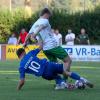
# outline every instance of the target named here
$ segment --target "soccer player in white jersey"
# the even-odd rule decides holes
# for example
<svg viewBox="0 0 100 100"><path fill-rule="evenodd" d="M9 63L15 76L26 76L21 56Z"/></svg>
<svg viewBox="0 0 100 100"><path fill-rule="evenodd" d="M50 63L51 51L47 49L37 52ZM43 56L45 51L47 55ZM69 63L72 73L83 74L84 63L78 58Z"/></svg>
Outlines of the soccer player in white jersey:
<svg viewBox="0 0 100 100"><path fill-rule="evenodd" d="M43 51L46 56L47 56L50 61L57 62L57 58L58 58L64 62L66 66L68 71L70 70L71 60L69 56L65 50L60 46L57 46L57 44L56 40L53 35L51 28L51 25L49 23L49 18L51 15L51 13L49 9L48 8L44 8L41 12L40 17L33 25L30 30L29 33L26 38L24 45L26 44L27 40L31 37L33 37L34 40L37 35L41 41L41 43L43 47ZM65 79L66 81L66 78Z"/></svg>

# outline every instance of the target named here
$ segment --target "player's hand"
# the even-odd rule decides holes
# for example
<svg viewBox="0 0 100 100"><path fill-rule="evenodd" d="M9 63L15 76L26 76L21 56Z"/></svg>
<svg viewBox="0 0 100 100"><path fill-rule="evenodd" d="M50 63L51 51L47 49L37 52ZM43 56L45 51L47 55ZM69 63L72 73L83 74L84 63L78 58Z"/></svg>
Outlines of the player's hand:
<svg viewBox="0 0 100 100"><path fill-rule="evenodd" d="M26 48L27 46L27 44L25 43L23 43L23 47Z"/></svg>

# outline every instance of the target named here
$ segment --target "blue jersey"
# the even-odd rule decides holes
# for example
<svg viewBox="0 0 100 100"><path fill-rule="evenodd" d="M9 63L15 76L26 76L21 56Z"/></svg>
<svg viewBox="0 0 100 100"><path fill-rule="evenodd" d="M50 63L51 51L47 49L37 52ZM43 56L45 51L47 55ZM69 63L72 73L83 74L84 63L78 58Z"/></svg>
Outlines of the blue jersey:
<svg viewBox="0 0 100 100"><path fill-rule="evenodd" d="M46 59L41 59L37 58L37 54L41 51L38 49L36 49L31 51L23 57L20 63L19 71L20 75L20 79L24 79L25 77L25 73L37 75L35 76L42 76L43 73L46 65L47 61Z"/></svg>

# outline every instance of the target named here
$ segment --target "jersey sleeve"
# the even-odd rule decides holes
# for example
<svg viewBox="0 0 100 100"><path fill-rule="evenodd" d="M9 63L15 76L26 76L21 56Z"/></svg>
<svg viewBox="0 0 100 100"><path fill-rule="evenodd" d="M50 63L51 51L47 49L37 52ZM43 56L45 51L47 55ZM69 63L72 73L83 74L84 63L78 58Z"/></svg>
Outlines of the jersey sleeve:
<svg viewBox="0 0 100 100"><path fill-rule="evenodd" d="M42 26L44 27L48 26L48 22L49 23L47 19L44 19L44 20L35 24L34 23L29 32L29 34L32 34L33 33L37 35L38 33L37 34L38 29Z"/></svg>
<svg viewBox="0 0 100 100"><path fill-rule="evenodd" d="M25 69L19 68L20 79L24 79L25 77Z"/></svg>
<svg viewBox="0 0 100 100"><path fill-rule="evenodd" d="M29 31L29 35L30 34L34 33L35 27L34 29L34 24Z"/></svg>
<svg viewBox="0 0 100 100"><path fill-rule="evenodd" d="M32 50L31 53L36 56L40 51L40 49L34 49L36 50Z"/></svg>
<svg viewBox="0 0 100 100"><path fill-rule="evenodd" d="M49 23L47 19L46 19L42 21L39 26L42 26L47 27Z"/></svg>

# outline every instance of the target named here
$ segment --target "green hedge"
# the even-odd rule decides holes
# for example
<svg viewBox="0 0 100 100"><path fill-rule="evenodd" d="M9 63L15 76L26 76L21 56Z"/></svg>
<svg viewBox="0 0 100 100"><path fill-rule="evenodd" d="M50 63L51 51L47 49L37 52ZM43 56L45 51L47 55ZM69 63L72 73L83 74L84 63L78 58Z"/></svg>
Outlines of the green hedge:
<svg viewBox="0 0 100 100"><path fill-rule="evenodd" d="M54 28L56 28L60 29L60 31L63 35L63 41L65 36L67 33L67 31L70 27L76 35L76 36L80 33L80 29L83 28L85 28L87 33L88 33L89 36L92 44L100 44L100 7L97 7L94 11L90 12L91 11L86 11L83 13L68 14L68 13L62 11L56 10L53 11L53 15L51 19L51 23Z"/></svg>
<svg viewBox="0 0 100 100"><path fill-rule="evenodd" d="M99 43L100 45L100 7L98 7L93 11L91 12L87 11L83 13L68 14L66 11L62 10L54 9L53 11L53 15L50 20L50 22L52 26L52 28L58 28L62 34L63 36L63 41L65 36L67 33L67 31L70 27L77 36L80 33L80 29L84 27L89 35L91 41L95 44ZM17 10L12 12L6 11L0 11L0 42L4 42L5 43L10 35L11 35L13 31L14 32L18 34L23 27L26 28L27 32L29 30L31 26L38 18L39 13L37 12L34 14L33 14L31 18L26 19L24 18L24 14L23 10Z"/></svg>

